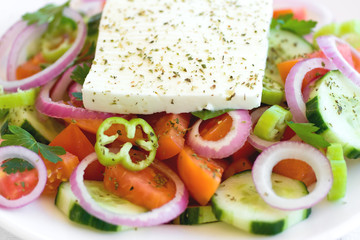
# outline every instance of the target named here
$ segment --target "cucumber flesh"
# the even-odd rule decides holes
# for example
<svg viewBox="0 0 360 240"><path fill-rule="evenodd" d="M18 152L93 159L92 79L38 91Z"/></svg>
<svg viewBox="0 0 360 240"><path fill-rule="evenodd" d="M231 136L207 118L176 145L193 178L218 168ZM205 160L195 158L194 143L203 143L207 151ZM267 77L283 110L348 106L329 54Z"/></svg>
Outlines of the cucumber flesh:
<svg viewBox="0 0 360 240"><path fill-rule="evenodd" d="M225 222L245 231L256 234L269 235L273 235L281 232L293 225L307 218L311 214L311 209L307 209L292 211L285 211L273 208L264 201L257 192L253 181L251 171L244 171L229 178L221 184L211 200L215 216L221 221ZM272 180L274 191L279 195L284 197L293 198L304 196L308 194L306 187L302 182L295 180L273 173Z"/></svg>
<svg viewBox="0 0 360 240"><path fill-rule="evenodd" d="M110 224L90 214L81 207L77 199L71 190L70 182L62 182L59 187L57 195L55 200L55 204L59 210L65 214L71 221L103 231L122 231L131 229L135 229L133 227L117 225ZM103 186L103 182L97 181L85 181L85 185L87 188L90 194L94 199L99 204L103 207L116 212L124 214L135 214L142 213L147 211L147 209L136 205L126 200L112 194L107 191Z"/></svg>
<svg viewBox="0 0 360 240"><path fill-rule="evenodd" d="M316 125L319 129L318 133L322 135L329 143L339 143L343 146L344 155L348 158L360 158L360 117L358 113L360 112L360 88L347 78L338 70L334 70L329 72L319 79L310 93L309 101L306 104L306 115L308 120Z"/></svg>
<svg viewBox="0 0 360 240"><path fill-rule="evenodd" d="M302 37L297 35L294 33L285 30L275 29L271 29L269 36L269 42L268 55L266 63L265 75L263 80L262 103L270 105L278 104L282 103L285 99L284 87L284 83L277 68L277 64L286 61L297 58L302 57L306 54L312 53L314 49L312 45Z"/></svg>
<svg viewBox="0 0 360 240"><path fill-rule="evenodd" d="M294 33L284 30L275 29L271 29L269 37L269 46L265 72L265 76L283 85L283 82L280 75L276 65L279 63L293 59L299 58L314 51L312 44L311 44L302 37L297 35Z"/></svg>
<svg viewBox="0 0 360 240"><path fill-rule="evenodd" d="M175 224L186 225L192 225L208 223L214 222L218 221L212 211L212 207L210 206L188 206L187 208L180 216L173 220L174 225Z"/></svg>
<svg viewBox="0 0 360 240"><path fill-rule="evenodd" d="M39 113L34 106L27 106L23 107L18 107L10 109L9 112L7 121L8 121L7 125L15 125L21 127L27 131L39 142L46 144L50 143L64 128L62 124L53 119Z"/></svg>

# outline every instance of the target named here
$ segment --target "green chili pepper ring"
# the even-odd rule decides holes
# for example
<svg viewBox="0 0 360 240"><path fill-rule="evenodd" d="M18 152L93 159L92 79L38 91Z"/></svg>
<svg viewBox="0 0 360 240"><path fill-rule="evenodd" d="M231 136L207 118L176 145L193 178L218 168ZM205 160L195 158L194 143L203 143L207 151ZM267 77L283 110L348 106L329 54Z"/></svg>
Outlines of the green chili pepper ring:
<svg viewBox="0 0 360 240"><path fill-rule="evenodd" d="M154 131L150 125L144 120L139 118L134 118L129 121L123 118L119 117L111 117L103 121L99 128L97 132L97 139L95 145L95 151L98 157L99 162L103 165L106 166L114 165L119 163L123 165L126 169L134 171L139 171L147 167L152 163L155 158L156 152L158 145L158 141ZM134 142L140 147L148 152L147 158L139 162L135 163L132 160L129 153L133 145L132 143L126 142L122 147L119 152L115 153L110 152L106 145L112 143L118 138L119 134L117 133L114 135L108 136L104 133L114 124L119 124L124 125L127 132L127 137L132 140L135 136L136 128L138 125L141 126L144 133L147 134L148 140L141 139Z"/></svg>

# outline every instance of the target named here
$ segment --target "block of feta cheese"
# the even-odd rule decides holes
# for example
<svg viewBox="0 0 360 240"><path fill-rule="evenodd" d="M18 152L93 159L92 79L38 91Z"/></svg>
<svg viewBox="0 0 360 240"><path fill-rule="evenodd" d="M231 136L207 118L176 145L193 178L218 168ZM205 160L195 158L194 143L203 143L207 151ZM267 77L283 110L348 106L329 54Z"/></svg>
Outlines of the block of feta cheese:
<svg viewBox="0 0 360 240"><path fill-rule="evenodd" d="M171 113L191 112L204 109L215 110L228 108L235 109L251 109L260 105L262 89L262 80L266 62L268 42L267 37L272 14L272 0L111 0L107 0L101 19L95 57L82 89L84 105L87 109L117 113L149 114L163 111Z"/></svg>

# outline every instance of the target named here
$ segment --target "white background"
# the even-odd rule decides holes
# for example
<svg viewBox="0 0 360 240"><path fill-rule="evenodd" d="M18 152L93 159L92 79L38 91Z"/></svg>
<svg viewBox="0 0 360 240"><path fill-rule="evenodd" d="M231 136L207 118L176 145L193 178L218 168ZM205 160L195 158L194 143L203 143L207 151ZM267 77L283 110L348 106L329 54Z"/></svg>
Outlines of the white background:
<svg viewBox="0 0 360 240"><path fill-rule="evenodd" d="M44 2L50 2L45 0L1 0L2 4L0 10L0 33L3 33L7 27L16 21L19 17L19 13L22 13L35 10L39 7L44 5ZM360 19L360 15L358 14L360 7L360 2L353 0L344 0L340 1L336 0L312 0L325 6L333 12L335 17L335 21L347 20L356 18ZM352 231L342 238L347 240L354 239L360 239L360 233L359 235L360 229L355 228L357 224L360 226L360 221L356 222L358 223L353 223L347 226L352 226L345 229L343 233L351 229L356 231ZM19 239L5 230L0 226L0 240L17 240ZM24 235L16 232L13 230L17 228L12 228L12 232L19 236ZM65 233L59 233L61 234L65 234L64 237L71 239L71 234L70 236ZM36 216L34 216L34 221L36 221ZM331 217L335 218L338 216L333 216ZM322 224L320 222L316 224ZM54 234L60 234L55 232ZM330 236L327 238L330 239Z"/></svg>

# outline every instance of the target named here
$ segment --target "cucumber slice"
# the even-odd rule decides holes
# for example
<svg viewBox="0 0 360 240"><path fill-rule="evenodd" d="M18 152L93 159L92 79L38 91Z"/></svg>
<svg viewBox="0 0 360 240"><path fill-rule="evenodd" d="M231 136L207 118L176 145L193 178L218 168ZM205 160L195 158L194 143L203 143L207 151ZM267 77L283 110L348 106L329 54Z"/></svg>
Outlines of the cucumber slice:
<svg viewBox="0 0 360 240"><path fill-rule="evenodd" d="M290 111L283 108L277 105L273 105L264 112L259 119L254 128L254 134L259 137L265 140L270 141L275 141L280 140L287 126L286 121L290 121L292 119L292 115Z"/></svg>
<svg viewBox="0 0 360 240"><path fill-rule="evenodd" d="M312 53L314 50L313 46L310 43L300 36L299 36L294 33L285 30L271 29L269 37L269 44L268 55L266 64L265 75L266 76L274 81L278 82L283 85L283 82L280 75L276 65L281 62L297 58L302 57L306 54Z"/></svg>
<svg viewBox="0 0 360 240"><path fill-rule="evenodd" d="M316 125L319 129L318 133L322 135L329 143L339 143L343 146L344 155L348 158L360 158L360 117L358 114L360 111L360 88L347 78L338 70L334 70L329 72L319 79L310 93L309 101L306 104L306 115L308 120Z"/></svg>
<svg viewBox="0 0 360 240"><path fill-rule="evenodd" d="M39 142L46 144L50 143L64 128L64 126L55 120L39 113L34 106L26 106L22 107L11 108L9 111L7 123L9 125L15 125L21 127L27 131Z"/></svg>
<svg viewBox="0 0 360 240"><path fill-rule="evenodd" d="M57 195L55 200L55 204L59 210L60 210L72 221L84 225L97 229L104 231L122 231L132 229L134 227L115 225L111 224L103 221L90 214L82 208L79 204L77 199L71 190L70 182L62 182L59 187ZM135 214L142 213L148 211L144 208L136 205L130 202L112 194L107 191L104 187L102 182L98 181L85 181L85 184L90 194L99 204L105 208L108 208L114 211L125 214Z"/></svg>
<svg viewBox="0 0 360 240"><path fill-rule="evenodd" d="M218 221L214 214L213 214L211 206L189 206L180 216L173 220L174 225L175 224L186 225L191 225L209 223Z"/></svg>
<svg viewBox="0 0 360 240"><path fill-rule="evenodd" d="M310 43L300 36L299 36L294 33L285 30L275 29L271 29L269 36L269 42L268 55L266 63L265 75L263 81L262 103L271 105L278 104L282 103L285 98L284 88L284 84L277 68L278 63L297 58L302 57L306 54L313 52L314 48Z"/></svg>
<svg viewBox="0 0 360 240"><path fill-rule="evenodd" d="M294 211L285 211L273 208L266 203L259 195L256 190L252 177L251 171L244 171L229 178L221 184L212 198L213 211L215 215L219 220L230 224L245 231L256 234L269 235L273 235L281 232L293 225L307 218L311 214L311 209L306 209ZM280 196L292 198L297 198L308 194L306 187L302 182L295 180L273 173L272 178L272 182L274 190Z"/></svg>
<svg viewBox="0 0 360 240"><path fill-rule="evenodd" d="M272 105L280 104L284 101L285 97L284 87L281 83L274 81L266 76L264 76L263 83L262 97L261 102L265 104Z"/></svg>
<svg viewBox="0 0 360 240"><path fill-rule="evenodd" d="M333 184L326 198L330 201L335 201L345 197L347 185L347 169L346 162L343 156L343 150L341 145L339 144L331 144L327 149L326 155L330 162L332 170L333 176Z"/></svg>

